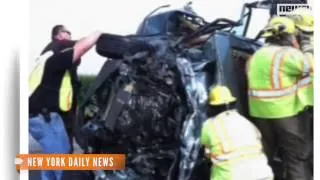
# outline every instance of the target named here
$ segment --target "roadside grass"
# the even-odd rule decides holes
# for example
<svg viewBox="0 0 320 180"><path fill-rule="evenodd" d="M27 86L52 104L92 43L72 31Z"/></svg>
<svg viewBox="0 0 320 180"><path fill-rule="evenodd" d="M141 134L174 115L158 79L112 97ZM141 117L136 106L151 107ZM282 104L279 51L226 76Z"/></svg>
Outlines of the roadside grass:
<svg viewBox="0 0 320 180"><path fill-rule="evenodd" d="M81 88L79 92L78 99L78 104L81 104L83 100L85 94L88 90L91 85L94 81L96 77L96 75L79 75L79 79L81 83Z"/></svg>

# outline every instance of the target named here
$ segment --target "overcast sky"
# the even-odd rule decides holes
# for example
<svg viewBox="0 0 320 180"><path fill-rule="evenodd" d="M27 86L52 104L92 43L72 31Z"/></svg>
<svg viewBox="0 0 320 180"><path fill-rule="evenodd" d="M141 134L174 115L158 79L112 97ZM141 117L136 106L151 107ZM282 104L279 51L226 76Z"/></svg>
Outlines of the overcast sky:
<svg viewBox="0 0 320 180"><path fill-rule="evenodd" d="M50 40L50 36L51 28L57 24L64 24L72 33L72 39L78 39L89 34L94 30L98 29L104 32L113 33L123 35L134 34L144 17L155 8L161 5L167 4L171 4L171 8L181 8L190 0L89 0L31 0L30 3L31 12L30 40L29 69L30 70L35 60L43 48ZM251 2L254 0L194 0L192 6L197 13L208 21L211 21L217 18L222 17L238 20L241 12L242 5L246 2ZM96 74L106 59L96 54L94 48L83 57L79 70L79 74ZM249 32L251 35L255 35L266 23L267 19L267 12L258 11L252 19L253 25Z"/></svg>

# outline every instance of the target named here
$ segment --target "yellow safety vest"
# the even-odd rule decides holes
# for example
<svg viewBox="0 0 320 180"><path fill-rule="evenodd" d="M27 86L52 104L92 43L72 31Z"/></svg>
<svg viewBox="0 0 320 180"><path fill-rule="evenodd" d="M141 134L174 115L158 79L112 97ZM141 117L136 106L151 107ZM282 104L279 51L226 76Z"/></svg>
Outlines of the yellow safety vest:
<svg viewBox="0 0 320 180"><path fill-rule="evenodd" d="M209 118L203 125L200 138L201 142L205 147L207 153L210 152L210 158L214 165L212 171L212 180L229 179L235 179L234 177L239 169L239 165L248 166L247 172L238 178L242 179L252 179L247 177L248 173L253 166L260 169L262 174L257 174L251 173L257 180L260 175L263 177L273 177L272 172L267 163L267 159L263 151L261 140L261 135L258 129L248 120L242 116L235 110L226 111L213 118Z"/></svg>
<svg viewBox="0 0 320 180"><path fill-rule="evenodd" d="M254 117L271 119L275 119L289 117L297 114L304 109L305 106L312 103L311 96L307 96L306 90L310 92L312 84L311 71L313 67L308 58L299 50L291 47L273 46L265 46L256 52L249 61L247 66L249 106L250 115Z"/></svg>
<svg viewBox="0 0 320 180"><path fill-rule="evenodd" d="M314 61L313 54L309 53L304 53L305 56L308 62L309 66L306 67L309 68L309 75L312 81L308 86L305 86L299 89L298 92L298 96L300 100L303 104L303 105L308 106L313 106L314 104L314 89L313 85L314 73L313 71L314 67Z"/></svg>
<svg viewBox="0 0 320 180"><path fill-rule="evenodd" d="M53 51L49 51L37 58L35 67L33 69L30 75L29 76L29 97L31 96L40 85L42 81L43 76L45 67L45 65L48 59L54 55ZM70 110L72 105L73 93L73 91L71 81L71 75L70 73L67 69L63 77L59 90L59 106L60 110L65 112Z"/></svg>

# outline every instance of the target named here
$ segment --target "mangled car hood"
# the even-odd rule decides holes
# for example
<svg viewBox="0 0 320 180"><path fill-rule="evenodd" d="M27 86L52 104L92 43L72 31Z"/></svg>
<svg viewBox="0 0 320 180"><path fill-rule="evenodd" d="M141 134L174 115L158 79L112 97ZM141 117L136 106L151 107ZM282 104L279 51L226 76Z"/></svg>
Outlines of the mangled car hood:
<svg viewBox="0 0 320 180"><path fill-rule="evenodd" d="M87 153L123 153L127 155L126 169L122 171L104 172L104 176L110 179L160 179L177 179L181 180L196 179L208 179L210 171L210 162L204 158L199 140L202 123L206 120L206 109L207 95L209 88L218 84L227 85L238 99L238 109L242 114L247 115L246 88L246 79L244 71L246 59L260 46L248 40L236 37L228 33L223 32L214 34L202 48L176 49L171 46L176 38L167 33L155 35L122 36L106 34L99 39L97 46L97 53L110 59L105 63L95 81L90 88L80 109L81 119L80 124L85 124L81 131L81 138L77 142L87 149Z"/></svg>

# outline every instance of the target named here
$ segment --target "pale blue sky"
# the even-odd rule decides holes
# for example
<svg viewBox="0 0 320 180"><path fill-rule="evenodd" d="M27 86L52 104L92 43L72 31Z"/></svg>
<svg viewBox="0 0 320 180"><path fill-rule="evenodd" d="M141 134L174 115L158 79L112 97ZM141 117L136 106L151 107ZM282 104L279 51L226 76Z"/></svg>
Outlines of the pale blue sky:
<svg viewBox="0 0 320 180"><path fill-rule="evenodd" d="M50 32L52 27L56 24L65 24L72 33L73 38L77 39L82 37L97 29L110 33L114 33L123 35L132 34L136 31L138 26L146 15L155 8L161 5L167 4L171 4L173 9L174 7L182 8L189 0L100 0L90 0L85 1L77 0L31 0L30 5L31 20L30 31L29 72L34 62L35 58L50 40ZM208 22L220 17L224 17L238 20L242 7L245 2L251 2L254 0L193 0L193 7L198 14L204 17ZM93 74L97 73L104 62L105 58L101 57L92 49L82 58L82 62L79 68L79 74ZM267 18L267 11L258 11L252 19L253 25L248 33L253 36L266 24Z"/></svg>

